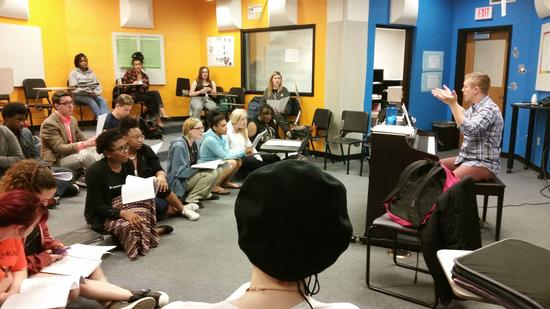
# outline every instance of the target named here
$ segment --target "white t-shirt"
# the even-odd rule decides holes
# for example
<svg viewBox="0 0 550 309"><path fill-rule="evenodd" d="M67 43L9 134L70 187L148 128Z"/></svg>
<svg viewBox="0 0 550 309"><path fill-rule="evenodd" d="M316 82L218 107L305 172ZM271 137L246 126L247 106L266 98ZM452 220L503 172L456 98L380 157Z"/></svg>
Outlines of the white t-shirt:
<svg viewBox="0 0 550 309"><path fill-rule="evenodd" d="M239 151L245 150L245 148L251 146L252 144L249 138L247 136L246 139L243 135L239 133L235 133L233 126L231 122L228 122L227 127L227 132L226 134L228 138L230 150L234 150ZM258 160L262 161L261 155L257 154L257 152L255 148L253 151L255 155L253 156Z"/></svg>

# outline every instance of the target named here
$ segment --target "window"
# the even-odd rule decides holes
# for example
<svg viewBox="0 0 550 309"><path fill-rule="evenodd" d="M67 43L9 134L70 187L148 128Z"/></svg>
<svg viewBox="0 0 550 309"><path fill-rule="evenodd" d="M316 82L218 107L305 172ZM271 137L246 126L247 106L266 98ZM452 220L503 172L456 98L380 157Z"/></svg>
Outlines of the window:
<svg viewBox="0 0 550 309"><path fill-rule="evenodd" d="M304 25L259 29L243 30L241 34L242 50L242 79L243 87L247 89L247 93L262 93L267 87L268 80L272 72L277 71L281 72L283 79L283 84L289 91L293 92L297 89L302 96L313 96L314 74L314 59L315 25Z"/></svg>

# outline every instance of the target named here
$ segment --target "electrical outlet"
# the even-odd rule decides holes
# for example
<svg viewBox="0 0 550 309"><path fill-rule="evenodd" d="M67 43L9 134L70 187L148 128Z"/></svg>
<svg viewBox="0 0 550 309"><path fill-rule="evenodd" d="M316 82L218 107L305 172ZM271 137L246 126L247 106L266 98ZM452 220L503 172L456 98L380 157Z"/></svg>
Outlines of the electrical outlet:
<svg viewBox="0 0 550 309"><path fill-rule="evenodd" d="M540 137L537 137L536 142L536 146L540 146Z"/></svg>

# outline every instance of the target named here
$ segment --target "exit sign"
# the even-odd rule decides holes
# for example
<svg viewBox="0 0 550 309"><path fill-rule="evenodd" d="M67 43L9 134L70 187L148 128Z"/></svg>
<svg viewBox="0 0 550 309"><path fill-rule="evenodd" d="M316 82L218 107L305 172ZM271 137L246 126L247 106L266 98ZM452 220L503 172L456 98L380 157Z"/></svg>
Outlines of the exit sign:
<svg viewBox="0 0 550 309"><path fill-rule="evenodd" d="M485 7L480 7L475 9L475 20L481 20L492 19L492 11L493 7L489 6Z"/></svg>

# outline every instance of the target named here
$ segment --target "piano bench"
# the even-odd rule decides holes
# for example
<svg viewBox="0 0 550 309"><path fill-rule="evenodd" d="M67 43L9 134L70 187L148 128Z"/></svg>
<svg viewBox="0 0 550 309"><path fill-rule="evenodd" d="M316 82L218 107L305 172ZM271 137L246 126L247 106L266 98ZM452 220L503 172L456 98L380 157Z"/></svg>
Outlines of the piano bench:
<svg viewBox="0 0 550 309"><path fill-rule="evenodd" d="M502 215L503 207L504 193L506 185L497 177L495 175L495 178L490 180L477 182L474 185L475 195L484 195L483 209L483 213L482 218L484 222L486 220L486 216L488 205L488 196L497 196L497 215L496 219L495 240L497 242L500 238L500 232Z"/></svg>

